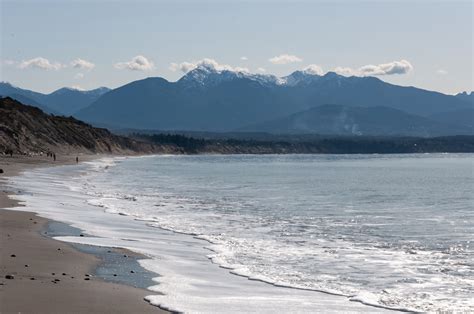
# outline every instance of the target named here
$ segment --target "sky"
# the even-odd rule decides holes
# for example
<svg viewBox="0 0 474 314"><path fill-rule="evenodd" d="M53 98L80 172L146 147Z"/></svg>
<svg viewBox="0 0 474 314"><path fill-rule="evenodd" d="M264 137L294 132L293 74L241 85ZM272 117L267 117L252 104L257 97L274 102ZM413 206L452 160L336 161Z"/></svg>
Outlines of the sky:
<svg viewBox="0 0 474 314"><path fill-rule="evenodd" d="M84 1L79 0L45 1L0 0L1 20L0 79L20 87L48 93L65 86L88 89L104 86L115 88L139 79L158 76L174 81L202 62L219 68L283 76L302 69L318 74L334 71L343 75L373 75L393 84L416 87L452 94L473 89L473 1L340 1L271 1L267 0L239 1Z"/></svg>

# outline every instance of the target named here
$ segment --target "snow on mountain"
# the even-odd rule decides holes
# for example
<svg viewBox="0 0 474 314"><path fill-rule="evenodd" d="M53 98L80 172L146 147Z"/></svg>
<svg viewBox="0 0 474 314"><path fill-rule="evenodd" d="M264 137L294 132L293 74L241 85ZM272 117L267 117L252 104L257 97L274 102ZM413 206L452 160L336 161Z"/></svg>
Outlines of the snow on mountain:
<svg viewBox="0 0 474 314"><path fill-rule="evenodd" d="M183 76L178 82L190 86L200 86L205 87L214 86L222 82L241 78L245 78L259 83L264 86L286 85L290 86L294 86L301 83L308 84L322 77L321 76L305 71L296 71L289 75L284 77L278 77L274 75L266 74L261 74L251 73L247 71L237 69L217 68L211 64L202 64L200 65Z"/></svg>

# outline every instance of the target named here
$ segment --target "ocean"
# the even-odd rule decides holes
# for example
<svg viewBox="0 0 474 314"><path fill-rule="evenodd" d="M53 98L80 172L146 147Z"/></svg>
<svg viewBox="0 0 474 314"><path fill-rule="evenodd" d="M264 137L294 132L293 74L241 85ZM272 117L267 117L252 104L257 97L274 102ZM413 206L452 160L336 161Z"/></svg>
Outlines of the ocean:
<svg viewBox="0 0 474 314"><path fill-rule="evenodd" d="M191 313L204 312L277 312L282 310L303 313L321 311L379 312L386 309L429 312L442 311L474 311L474 238L474 154L408 154L404 155L236 155L156 156L121 158L104 158L78 165L36 169L10 179L9 186L22 192L18 197L27 206L19 209L35 211L46 217L65 222L84 230L92 237L58 237L65 241L128 248L150 257L139 262L142 266L158 274L147 299L160 307Z"/></svg>

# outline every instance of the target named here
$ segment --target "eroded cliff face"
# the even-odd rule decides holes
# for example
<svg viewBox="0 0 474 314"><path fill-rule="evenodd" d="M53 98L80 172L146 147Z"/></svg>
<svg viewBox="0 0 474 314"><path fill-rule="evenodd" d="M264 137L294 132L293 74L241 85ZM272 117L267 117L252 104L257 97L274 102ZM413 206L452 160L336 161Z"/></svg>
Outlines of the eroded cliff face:
<svg viewBox="0 0 474 314"><path fill-rule="evenodd" d="M79 152L90 153L114 153L118 154L139 153L151 153L164 148L148 143L120 136L115 135L105 129L97 128L71 117L49 115L35 107L24 105L10 98L0 98L0 152L11 151L24 154L37 153L52 151L64 153L75 153Z"/></svg>

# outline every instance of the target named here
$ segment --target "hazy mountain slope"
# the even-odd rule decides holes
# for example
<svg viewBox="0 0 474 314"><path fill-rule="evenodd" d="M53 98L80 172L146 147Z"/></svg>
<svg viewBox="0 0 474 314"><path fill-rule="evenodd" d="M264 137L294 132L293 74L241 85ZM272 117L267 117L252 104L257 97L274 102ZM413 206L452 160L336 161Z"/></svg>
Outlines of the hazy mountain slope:
<svg viewBox="0 0 474 314"><path fill-rule="evenodd" d="M439 112L461 109L468 106L465 102L453 96L412 87L407 87L399 86L387 83L375 77L346 77L338 75L334 73L329 73L306 85L296 85L294 91L297 95L301 95L308 101L315 105L332 104L336 104L352 106L380 106L389 107L402 110L408 113L425 116Z"/></svg>
<svg viewBox="0 0 474 314"><path fill-rule="evenodd" d="M445 112L434 114L429 117L430 119L447 124L454 125L463 126L474 130L474 108L466 108L468 109L463 109Z"/></svg>
<svg viewBox="0 0 474 314"><path fill-rule="evenodd" d="M284 134L293 133L293 134L310 133L333 135L366 135L389 136L401 135L406 136L421 136L425 137L443 134L473 134L472 129L461 127L454 127L430 120L426 118L409 114L396 109L384 107L354 107L338 105L323 105L279 119L241 129L243 131L264 132Z"/></svg>
<svg viewBox="0 0 474 314"><path fill-rule="evenodd" d="M11 98L0 98L0 151L12 150L16 153L33 152L46 152L50 150L57 152L68 153L74 152L107 153L150 152L156 149L153 145L111 134L108 130L104 129L95 128L71 117L68 118L48 115L35 107L24 105Z"/></svg>
<svg viewBox="0 0 474 314"><path fill-rule="evenodd" d="M104 87L96 89L87 91L83 91L75 89L69 88L62 88L50 94L43 96L43 102L53 109L66 115L71 115L84 108L90 105L102 95L111 90L105 87Z"/></svg>
<svg viewBox="0 0 474 314"><path fill-rule="evenodd" d="M219 71L204 65L189 72L176 82L169 82L161 78L152 78L136 81L111 91L101 97L88 107L78 112L77 117L93 123L118 127L149 129L203 131L229 131L270 120L281 118L310 108L314 106L330 103L348 106L383 106L402 110L412 114L427 116L435 113L467 108L469 104L456 97L411 87L403 87L389 84L372 77L346 77L331 73L321 76L298 71L284 78L224 70Z"/></svg>
<svg viewBox="0 0 474 314"><path fill-rule="evenodd" d="M44 94L21 88L14 86L6 82L0 82L0 95L4 96L8 96L17 100L23 103L38 107L44 111L49 113L53 113L57 115L65 115L67 116L73 114L79 110L88 106L96 100L102 95L111 89L104 87L88 91L83 91L70 88L62 88L49 94Z"/></svg>
<svg viewBox="0 0 474 314"><path fill-rule="evenodd" d="M60 115L62 114L58 112L32 99L20 94L18 94L12 93L14 94L9 94L8 97L10 97L22 103L23 104L33 106L38 108L47 113L56 115Z"/></svg>
<svg viewBox="0 0 474 314"><path fill-rule="evenodd" d="M0 96L4 97L8 96L21 102L30 105L37 107L44 111L48 113L58 114L58 112L44 104L39 101L44 95L36 92L24 89L14 86L9 83L5 82L0 82Z"/></svg>

